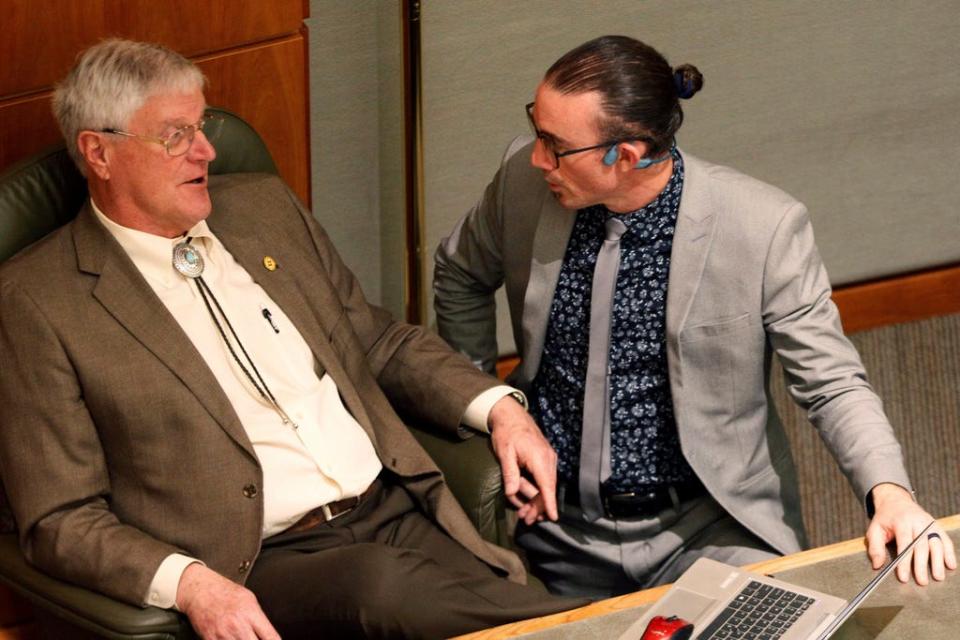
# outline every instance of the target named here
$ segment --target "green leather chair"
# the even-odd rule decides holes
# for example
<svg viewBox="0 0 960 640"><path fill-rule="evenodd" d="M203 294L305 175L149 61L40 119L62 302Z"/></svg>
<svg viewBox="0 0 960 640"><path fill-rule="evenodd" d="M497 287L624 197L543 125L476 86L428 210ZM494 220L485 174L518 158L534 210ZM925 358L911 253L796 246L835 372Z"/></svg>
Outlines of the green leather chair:
<svg viewBox="0 0 960 640"><path fill-rule="evenodd" d="M152 607L138 608L48 576L29 566L20 552L12 518L7 511L0 515L0 525L5 524L8 531L0 534L0 580L33 604L37 620L56 634L65 637L96 637L152 640L195 637L188 620L178 613ZM61 145L27 159L0 175L0 262L72 219L87 197L86 183ZM499 469L486 438L476 437L466 440L452 440L412 428L414 434L442 468L452 490L485 539L506 546L510 545ZM249 124L227 110L209 109L225 118L223 132L216 142L217 158L210 166L210 173L255 172L279 173L266 145Z"/></svg>

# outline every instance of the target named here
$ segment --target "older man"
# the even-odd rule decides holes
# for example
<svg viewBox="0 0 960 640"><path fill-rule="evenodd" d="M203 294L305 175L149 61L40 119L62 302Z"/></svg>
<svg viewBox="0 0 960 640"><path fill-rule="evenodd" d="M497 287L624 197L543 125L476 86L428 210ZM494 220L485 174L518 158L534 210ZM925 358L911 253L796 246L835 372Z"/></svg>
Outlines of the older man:
<svg viewBox="0 0 960 640"><path fill-rule="evenodd" d="M420 328L394 322L370 304L314 219L275 177L246 175L208 179L218 121L205 114L204 77L190 61L160 46L111 39L86 51L56 92L53 105L70 151L87 178L91 199L75 220L2 266L0 308L0 462L27 558L46 572L135 604L178 607L203 637L239 637L438 637L577 605L524 586L524 571L516 556L483 541L460 509L435 466L398 419L394 407L455 433L463 422L479 429L537 435L535 426L509 392Z"/></svg>
<svg viewBox="0 0 960 640"><path fill-rule="evenodd" d="M795 471L784 430L766 393L772 353L777 354L787 373L790 393L804 407L872 517L866 536L873 566L883 564L885 543L894 539L902 549L932 518L913 500L900 449L853 346L844 338L805 206L776 188L677 150L673 139L684 117L678 100L692 97L704 84L700 72L689 64L673 69L655 49L628 37L608 36L589 41L564 55L548 70L526 111L535 137L515 140L482 198L437 249L434 286L439 333L454 346L491 370L496 357L493 291L504 284L521 361L511 380L530 395L533 412L557 452L562 511L558 521L534 504L522 511L526 524L517 537L537 571L557 593L610 595L675 578L700 555L739 565L801 548L805 543ZM920 585L956 566L953 544L937 530L915 548L912 569ZM902 581L909 578L909 563L897 570Z"/></svg>

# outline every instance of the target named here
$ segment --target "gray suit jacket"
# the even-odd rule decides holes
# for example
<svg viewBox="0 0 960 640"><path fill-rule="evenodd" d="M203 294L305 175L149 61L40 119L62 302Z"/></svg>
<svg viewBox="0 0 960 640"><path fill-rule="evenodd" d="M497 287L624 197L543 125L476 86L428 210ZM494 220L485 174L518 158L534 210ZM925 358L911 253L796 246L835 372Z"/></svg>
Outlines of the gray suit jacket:
<svg viewBox="0 0 960 640"><path fill-rule="evenodd" d="M193 555L230 579L243 583L261 545L263 496L261 467L237 414L200 355L113 237L86 207L76 220L4 264L0 272L0 464L27 558L44 571L139 605L160 562L173 551ZM515 555L482 541L446 486L438 469L400 421L394 408L455 433L469 400L498 381L478 371L426 330L392 321L387 313L367 303L353 274L343 265L322 229L276 177L235 175L211 178L212 213L208 220L211 229L260 286L281 306L314 352L318 372L327 372L337 384L345 405L369 436L386 469L396 475L440 526L484 561L522 579L523 569ZM274 272L263 268L263 258L269 255L280 265Z"/></svg>
<svg viewBox="0 0 960 640"><path fill-rule="evenodd" d="M667 305L667 361L676 418L683 454L718 503L750 530L782 553L794 552L805 544L795 470L784 431L770 398L768 384L772 353L776 352L787 374L789 392L807 413L861 499L879 482L893 482L910 489L900 450L879 401L868 384L857 352L844 336L805 207L784 192L735 171L684 154L685 179L671 257ZM555 202L539 170L530 166L530 137L513 141L496 176L477 205L463 218L435 252L435 306L440 335L489 371L496 359L494 291L504 284L521 361L510 381L527 389L539 366L553 296L575 215Z"/></svg>

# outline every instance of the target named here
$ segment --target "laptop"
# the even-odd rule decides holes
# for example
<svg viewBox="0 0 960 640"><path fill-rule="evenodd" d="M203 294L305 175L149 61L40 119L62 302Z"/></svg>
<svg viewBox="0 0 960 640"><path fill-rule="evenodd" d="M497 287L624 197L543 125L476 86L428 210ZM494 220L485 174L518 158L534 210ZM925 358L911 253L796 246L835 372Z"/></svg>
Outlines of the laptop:
<svg viewBox="0 0 960 640"><path fill-rule="evenodd" d="M895 558L882 569L849 603L836 597L704 558L697 560L677 581L668 592L648 609L618 640L640 640L650 620L656 616L676 616L695 625L692 638L696 640L743 640L747 639L782 640L827 640L896 566L933 525L932 522Z"/></svg>

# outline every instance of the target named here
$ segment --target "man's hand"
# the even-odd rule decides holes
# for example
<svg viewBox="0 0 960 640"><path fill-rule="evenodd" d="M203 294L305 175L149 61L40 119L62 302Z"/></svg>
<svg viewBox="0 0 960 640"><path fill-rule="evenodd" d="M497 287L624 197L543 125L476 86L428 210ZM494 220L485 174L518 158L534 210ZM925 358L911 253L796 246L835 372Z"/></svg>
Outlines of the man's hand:
<svg viewBox="0 0 960 640"><path fill-rule="evenodd" d="M181 576L176 597L176 603L179 610L187 615L194 629L201 638L215 640L240 639L280 640L280 636L266 617L253 593L201 564L195 563L188 566Z"/></svg>
<svg viewBox="0 0 960 640"><path fill-rule="evenodd" d="M556 454L526 410L513 397L505 396L493 406L488 419L493 447L501 465L505 493L508 500L518 508L518 516L528 525L547 517L555 521L558 517L556 498ZM532 478L532 482L521 475L521 469L525 469Z"/></svg>
<svg viewBox="0 0 960 640"><path fill-rule="evenodd" d="M896 484L884 483L874 487L871 492L875 513L866 533L868 555L875 570L883 566L887 557L885 545L895 539L898 552L909 544L924 527L934 518L918 505L908 491ZM895 570L898 580L905 583L910 580L911 566L917 585L926 585L930 574L937 582L946 578L946 568L956 569L957 564L954 546L950 538L936 523L931 529L926 540L919 540L912 552L912 558L908 555Z"/></svg>

